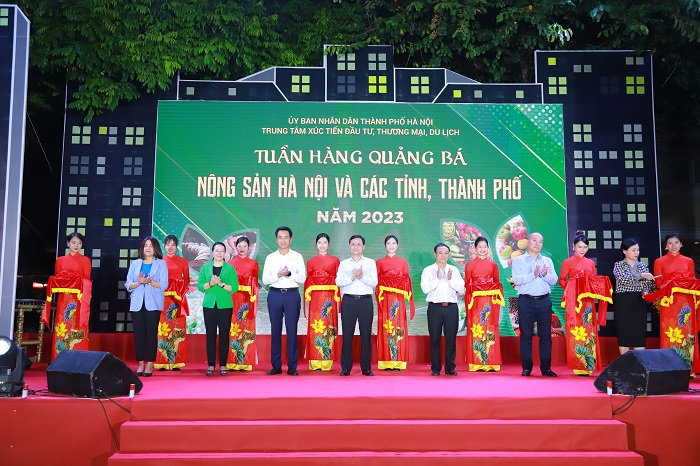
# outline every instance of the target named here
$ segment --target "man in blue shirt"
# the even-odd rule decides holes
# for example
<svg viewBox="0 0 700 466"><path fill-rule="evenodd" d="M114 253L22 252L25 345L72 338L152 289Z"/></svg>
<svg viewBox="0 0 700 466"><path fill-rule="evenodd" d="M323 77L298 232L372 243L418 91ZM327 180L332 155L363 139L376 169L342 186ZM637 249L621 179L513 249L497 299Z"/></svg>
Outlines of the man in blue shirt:
<svg viewBox="0 0 700 466"><path fill-rule="evenodd" d="M543 376L554 377L558 376L551 369L551 325L552 305L550 297L550 286L555 284L558 278L551 259L540 254L543 244L543 236L537 232L529 235L527 253L514 259L512 265L512 279L518 290L518 311L520 327L520 354L523 371L521 375L526 377L531 375L533 363L532 358L532 341L535 321L537 324L539 342L540 368Z"/></svg>

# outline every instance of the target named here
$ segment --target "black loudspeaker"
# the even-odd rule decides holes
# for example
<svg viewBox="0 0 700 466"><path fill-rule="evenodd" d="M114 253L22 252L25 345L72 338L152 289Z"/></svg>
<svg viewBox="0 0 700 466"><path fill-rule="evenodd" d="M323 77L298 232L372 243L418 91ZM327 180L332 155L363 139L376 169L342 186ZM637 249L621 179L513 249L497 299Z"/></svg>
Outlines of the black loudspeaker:
<svg viewBox="0 0 700 466"><path fill-rule="evenodd" d="M108 396L112 397L129 395L130 385L134 383L136 394L142 389L143 384L128 366L113 354L106 352L75 350L63 350L47 368L48 391L55 393L94 398Z"/></svg>
<svg viewBox="0 0 700 466"><path fill-rule="evenodd" d="M688 391L690 378L690 368L683 358L672 349L646 349L629 351L615 359L599 376L593 383L599 392L606 392L608 381L612 382L613 393L620 393L628 395L660 395Z"/></svg>

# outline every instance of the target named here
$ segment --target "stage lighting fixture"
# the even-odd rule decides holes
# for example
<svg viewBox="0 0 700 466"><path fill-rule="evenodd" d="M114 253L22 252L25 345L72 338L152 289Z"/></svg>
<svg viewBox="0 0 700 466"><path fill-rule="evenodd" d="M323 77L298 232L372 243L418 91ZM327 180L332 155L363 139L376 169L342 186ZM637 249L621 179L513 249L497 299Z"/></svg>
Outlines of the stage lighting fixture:
<svg viewBox="0 0 700 466"><path fill-rule="evenodd" d="M0 396L20 396L24 385L23 377L24 373L25 348L17 346L14 341L5 336L0 336Z"/></svg>

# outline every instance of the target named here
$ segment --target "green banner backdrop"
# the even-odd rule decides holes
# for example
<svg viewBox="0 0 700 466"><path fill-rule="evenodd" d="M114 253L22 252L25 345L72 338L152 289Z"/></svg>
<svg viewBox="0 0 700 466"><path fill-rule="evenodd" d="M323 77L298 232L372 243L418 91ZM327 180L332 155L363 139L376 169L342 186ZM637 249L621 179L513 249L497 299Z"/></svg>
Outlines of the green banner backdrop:
<svg viewBox="0 0 700 466"><path fill-rule="evenodd" d="M315 255L315 236L322 231L331 235L330 253L343 259L349 256L348 238L357 233L367 238L366 256L376 259L384 256L384 236L394 233L400 241L398 254L409 261L418 315L408 326L411 334L427 334L424 296L420 289L421 270L434 261L433 246L444 241L451 248L451 261L462 269L469 259L469 248L478 234L486 237L499 264L506 297L516 296L508 281L511 259L524 251L526 234L538 230L545 238L544 254L551 256L557 269L567 253L562 105L526 105L216 102L194 101L165 101L159 102L153 231L158 238L170 234L178 235L195 277L214 240L231 244L243 233L250 237L255 259L262 265L266 256L276 249L274 229L282 224L293 228L293 247L307 259ZM188 294L192 311L188 324L190 332L203 332L200 294L195 291ZM261 292L259 333L269 333L265 304L266 292ZM506 310L500 314L502 335L515 334ZM557 304L562 290L555 285L553 300ZM305 334L306 322L302 317L299 330ZM236 248L229 247L228 256L233 257Z"/></svg>

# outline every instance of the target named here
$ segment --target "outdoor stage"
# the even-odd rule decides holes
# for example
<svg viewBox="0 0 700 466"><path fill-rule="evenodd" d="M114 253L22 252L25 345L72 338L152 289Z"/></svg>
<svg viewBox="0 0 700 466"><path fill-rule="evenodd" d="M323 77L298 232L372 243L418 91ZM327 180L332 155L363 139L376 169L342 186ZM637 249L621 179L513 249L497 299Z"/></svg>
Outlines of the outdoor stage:
<svg viewBox="0 0 700 466"><path fill-rule="evenodd" d="M301 361L299 377L265 375L270 363L262 363L249 373L230 372L228 376L204 377L204 362L189 363L181 372L156 372L152 378L142 378L145 387L135 399L115 399L128 413L108 400L83 399L44 393L23 398L0 398L0 420L4 427L0 442L0 464L144 465L167 463L171 465L252 462L256 464L458 464L470 459L491 465L535 464L542 465L664 465L695 465L700 454L700 433L694 426L700 417L700 396L694 392L654 397L638 397L627 411L613 416L613 412L631 398L620 395L609 397L594 390L593 377L575 376L562 365L560 348L555 344L555 379L541 377L536 367L531 378L520 377L520 367L509 355L500 373L469 373L465 369L463 348L458 354L458 377L431 377L427 362L412 363L405 372L375 371L375 378L363 377L356 364L350 377L340 378L337 367L330 373L310 372ZM45 362L26 372L25 379L32 390L46 389ZM201 360L199 342L193 339L192 355ZM516 338L508 338L503 346L511 349ZM700 382L692 380L691 390L700 390ZM119 451L107 423L113 427ZM92 344L100 339L93 334Z"/></svg>

